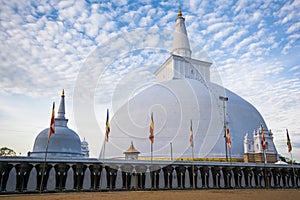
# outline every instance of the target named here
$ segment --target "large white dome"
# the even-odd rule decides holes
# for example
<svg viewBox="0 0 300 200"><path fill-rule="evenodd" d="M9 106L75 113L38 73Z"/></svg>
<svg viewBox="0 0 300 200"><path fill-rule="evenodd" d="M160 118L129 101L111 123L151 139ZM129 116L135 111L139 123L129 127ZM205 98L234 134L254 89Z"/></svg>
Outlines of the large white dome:
<svg viewBox="0 0 300 200"><path fill-rule="evenodd" d="M127 148L129 144L133 141L137 149L141 152L140 157L150 157L150 142L148 138L149 134L150 113L153 112L155 126L154 130L155 134L154 148L154 157L165 158L170 158L170 142L172 142L173 152L173 158L192 158L192 152L189 141L190 119L193 123L193 130L195 147L194 148L195 158L216 158L225 157L225 148L223 122L223 103L218 96L227 96L229 99L226 104L226 120L229 124L232 142L231 157L236 158L243 158L244 149L243 144L244 137L247 132L251 133L261 125L267 127L260 113L249 103L242 98L228 90L214 83L189 79L176 79L156 84L144 90L131 99L128 103L122 106L115 114L111 121L111 130L109 142L106 145L105 158L117 158L124 157L123 153Z"/></svg>
<svg viewBox="0 0 300 200"><path fill-rule="evenodd" d="M105 155L99 154L108 158L124 158L123 153L133 140L136 148L141 152L140 157L150 157L151 151L151 144L148 138L149 134L149 128L150 116L153 111L155 140L153 148L155 158L171 158L171 145L173 158L192 158L192 150L189 139L190 129L190 120L193 125L194 145L194 154L195 158L222 158L226 157L224 131L224 120L229 125L231 135L232 147L229 152L229 156L236 158L243 158L244 154L244 137L247 132L251 133L262 124L265 129L267 128L265 123L262 117L256 109L249 103L237 95L226 89L210 81L210 68L212 63L191 58L191 51L183 17L180 11L176 20L176 25L174 33L173 48L171 55L155 73L157 79L159 83L147 88L139 93L131 99L127 103L117 110L111 122L111 132L109 142L105 144ZM226 113L223 105L226 101L221 101L219 97L228 97L226 104ZM224 118L224 112L226 115L226 121Z"/></svg>

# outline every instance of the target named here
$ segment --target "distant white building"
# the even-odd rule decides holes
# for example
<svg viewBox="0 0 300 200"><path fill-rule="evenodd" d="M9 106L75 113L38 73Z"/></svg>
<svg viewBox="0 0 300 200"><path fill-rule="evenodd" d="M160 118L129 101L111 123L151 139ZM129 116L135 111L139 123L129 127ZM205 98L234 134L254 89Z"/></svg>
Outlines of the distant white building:
<svg viewBox="0 0 300 200"><path fill-rule="evenodd" d="M125 156L125 159L128 160L137 160L138 158L138 156L140 153L134 146L132 141L131 144L129 148L124 152Z"/></svg>
<svg viewBox="0 0 300 200"><path fill-rule="evenodd" d="M260 130L258 129L257 129L253 131L253 135L251 134L250 136L247 132L244 138L244 161L247 162L263 162L265 161L264 154L262 147L262 135ZM264 130L264 134L266 145L266 156L267 162L274 163L278 160L278 153L276 149L275 145L273 141L273 133L269 130Z"/></svg>
<svg viewBox="0 0 300 200"><path fill-rule="evenodd" d="M81 151L84 156L84 157L88 158L89 156L89 148L88 143L85 139L84 137L84 139L81 143Z"/></svg>

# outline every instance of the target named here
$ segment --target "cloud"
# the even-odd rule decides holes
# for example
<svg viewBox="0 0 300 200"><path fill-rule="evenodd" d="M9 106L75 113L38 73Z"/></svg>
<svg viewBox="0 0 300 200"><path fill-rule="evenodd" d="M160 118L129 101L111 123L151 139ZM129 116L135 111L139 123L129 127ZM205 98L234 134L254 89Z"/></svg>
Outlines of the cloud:
<svg viewBox="0 0 300 200"><path fill-rule="evenodd" d="M221 40L226 37L235 30L238 28L232 27L227 27L223 29L216 33L213 37L214 40Z"/></svg>
<svg viewBox="0 0 300 200"><path fill-rule="evenodd" d="M223 43L223 47L229 47L234 43L235 43L244 35L248 33L249 32L245 30L241 30L237 32L236 32L231 36L226 39Z"/></svg>
<svg viewBox="0 0 300 200"><path fill-rule="evenodd" d="M294 12L287 14L281 21L281 22L279 23L284 24L290 21L294 18L295 14Z"/></svg>
<svg viewBox="0 0 300 200"><path fill-rule="evenodd" d="M261 19L262 16L260 12L256 11L255 13L254 11L253 18L252 17L253 21L259 21L257 20Z"/></svg>
<svg viewBox="0 0 300 200"><path fill-rule="evenodd" d="M233 6L233 9L234 13L235 13L239 12L247 7L247 0L241 0L237 2L235 6Z"/></svg>
<svg viewBox="0 0 300 200"><path fill-rule="evenodd" d="M290 26L287 30L286 33L289 34L294 32L298 30L299 28L300 30L300 22L296 23L295 23Z"/></svg>
<svg viewBox="0 0 300 200"><path fill-rule="evenodd" d="M300 69L300 65L296 65L298 66L294 66L289 69L289 71L295 71L299 69Z"/></svg>

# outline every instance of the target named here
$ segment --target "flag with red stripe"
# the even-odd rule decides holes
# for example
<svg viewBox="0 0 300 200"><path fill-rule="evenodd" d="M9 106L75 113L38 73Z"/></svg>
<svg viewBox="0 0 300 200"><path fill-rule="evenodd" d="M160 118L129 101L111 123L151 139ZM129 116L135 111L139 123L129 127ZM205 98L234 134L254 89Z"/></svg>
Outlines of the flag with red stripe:
<svg viewBox="0 0 300 200"><path fill-rule="evenodd" d="M193 134L192 123L192 119L190 122L190 143L191 147L194 147Z"/></svg>
<svg viewBox="0 0 300 200"><path fill-rule="evenodd" d="M49 137L55 133L55 102L53 102L52 114L51 115L50 126L48 134L48 138L51 138Z"/></svg>
<svg viewBox="0 0 300 200"><path fill-rule="evenodd" d="M108 142L110 130L110 126L109 115L109 109L107 109L107 113L106 124L106 130L105 137L105 141Z"/></svg>
<svg viewBox="0 0 300 200"><path fill-rule="evenodd" d="M287 139L288 152L291 152L292 150L292 148L291 141L289 136L288 129L286 129Z"/></svg>
<svg viewBox="0 0 300 200"><path fill-rule="evenodd" d="M154 142L154 124L153 117L153 113L151 113L150 124L150 132L149 139L153 145Z"/></svg>
<svg viewBox="0 0 300 200"><path fill-rule="evenodd" d="M265 139L264 132L262 124L260 125L261 137L261 142L263 150L266 150L266 143Z"/></svg>
<svg viewBox="0 0 300 200"><path fill-rule="evenodd" d="M227 144L228 148L231 148L231 143L230 132L229 127L230 126L226 125L226 136Z"/></svg>

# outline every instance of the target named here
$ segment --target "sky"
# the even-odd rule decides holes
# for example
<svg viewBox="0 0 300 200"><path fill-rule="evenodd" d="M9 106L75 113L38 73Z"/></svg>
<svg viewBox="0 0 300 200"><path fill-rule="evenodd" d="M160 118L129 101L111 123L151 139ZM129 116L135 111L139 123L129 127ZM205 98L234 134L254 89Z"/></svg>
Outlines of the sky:
<svg viewBox="0 0 300 200"><path fill-rule="evenodd" d="M14 0L8 1L0 0L0 147L6 146L15 150L18 154L25 155L32 150L35 138L40 131L49 126L52 102L59 104L61 90L65 89L66 99L66 116L69 120L68 126L88 141L92 157L98 157L104 136L103 131L105 127L106 108L111 108L111 116L122 103L125 97L129 98L139 91L155 82L154 72L168 57L172 47L172 40L178 8L182 10L192 50L192 57L206 59L214 63L212 69L217 75L213 80L241 96L255 106L264 118L268 128L272 130L276 147L280 154L289 158L286 143L286 129L288 128L293 148L293 157L300 163L300 67L300 0L277 1L273 0L257 1L194 0L180 1L171 0L165 1L142 0L138 1L123 0L97 1L90 0L66 1L22 1Z"/></svg>

